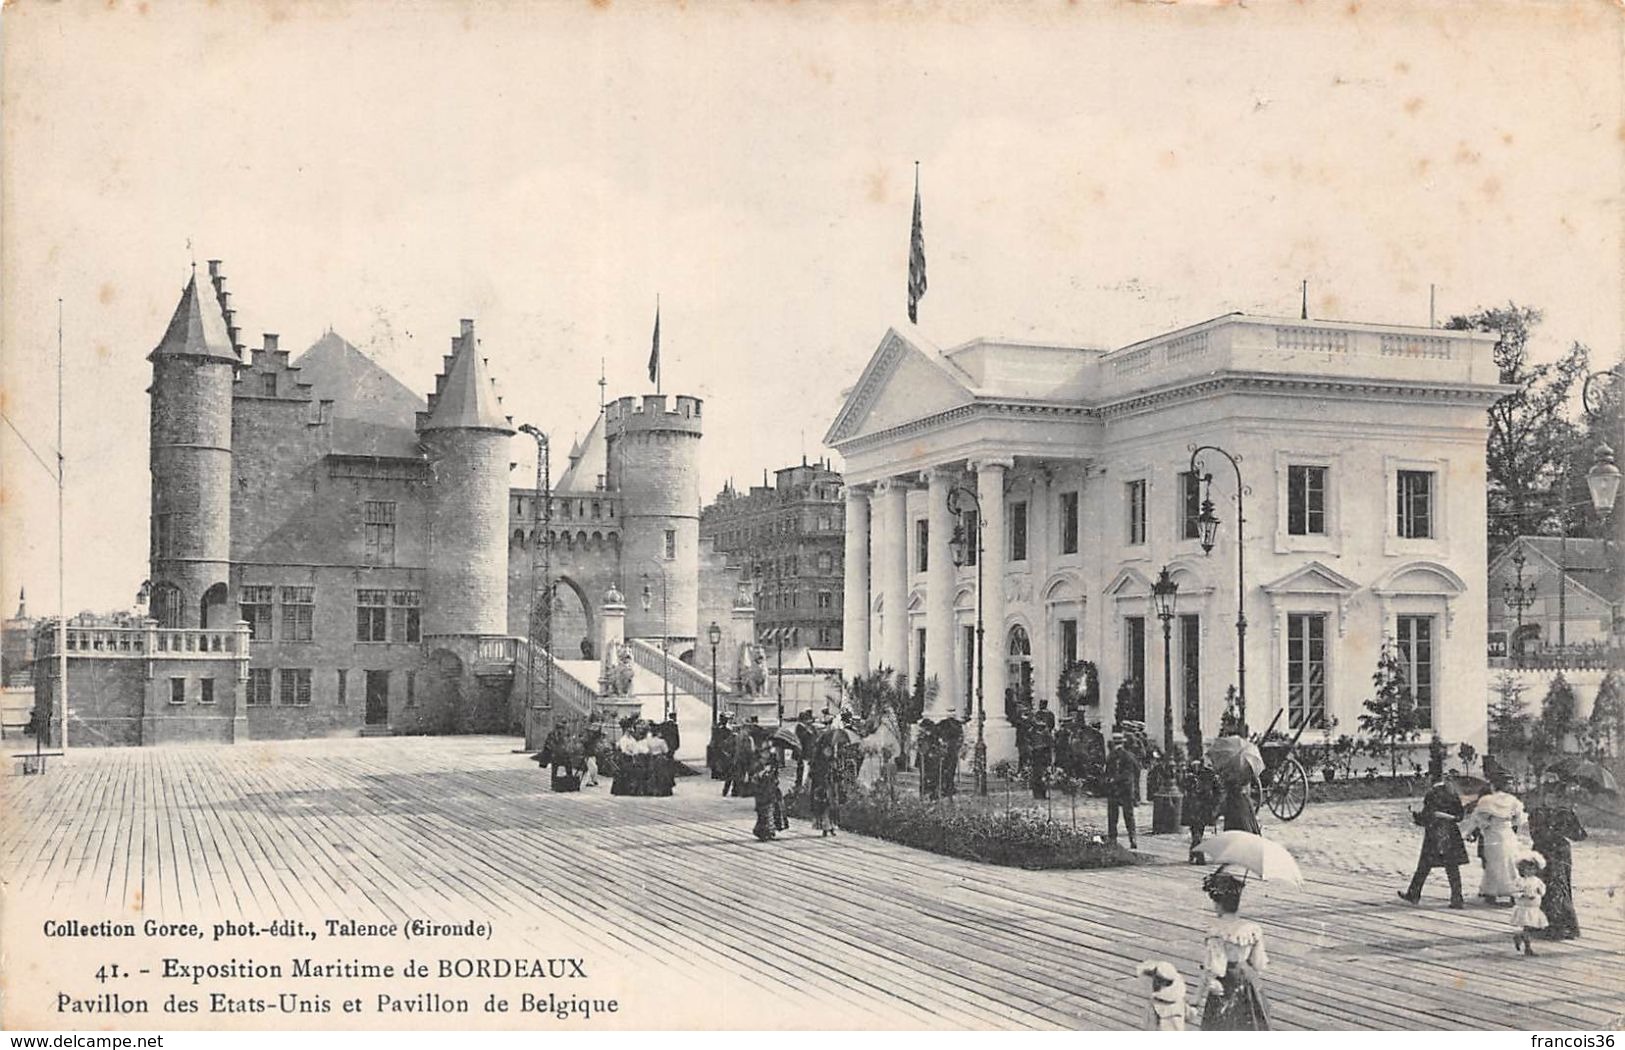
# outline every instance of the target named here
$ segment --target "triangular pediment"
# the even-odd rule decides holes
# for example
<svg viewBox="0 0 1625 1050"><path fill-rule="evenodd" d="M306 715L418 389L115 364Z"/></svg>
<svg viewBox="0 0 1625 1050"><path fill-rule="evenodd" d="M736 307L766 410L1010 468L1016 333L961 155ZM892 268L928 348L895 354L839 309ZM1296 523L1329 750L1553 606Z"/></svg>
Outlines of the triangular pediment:
<svg viewBox="0 0 1625 1050"><path fill-rule="evenodd" d="M1312 561L1263 586L1265 592L1271 594L1299 593L1322 594L1350 594L1360 589L1358 584L1318 561Z"/></svg>
<svg viewBox="0 0 1625 1050"><path fill-rule="evenodd" d="M917 420L972 402L975 395L940 360L940 352L912 330L906 335L894 327L887 332L824 439L831 446Z"/></svg>
<svg viewBox="0 0 1625 1050"><path fill-rule="evenodd" d="M1107 587L1105 593L1110 596L1119 598L1148 596L1151 592L1151 584L1148 578L1135 568L1129 567L1121 570Z"/></svg>

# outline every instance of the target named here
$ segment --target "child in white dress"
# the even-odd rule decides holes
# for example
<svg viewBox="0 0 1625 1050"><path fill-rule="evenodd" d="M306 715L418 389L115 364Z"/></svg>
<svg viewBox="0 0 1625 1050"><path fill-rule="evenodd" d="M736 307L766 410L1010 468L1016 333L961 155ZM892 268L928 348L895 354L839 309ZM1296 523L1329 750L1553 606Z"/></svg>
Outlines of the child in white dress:
<svg viewBox="0 0 1625 1050"><path fill-rule="evenodd" d="M1510 918L1511 923L1520 930L1513 937L1514 946L1528 956L1535 954L1532 949L1531 938L1535 931L1545 929L1549 922L1541 906L1546 890L1545 884L1536 874L1544 865L1544 857L1533 851L1527 851L1520 856L1517 863L1518 879L1516 885L1515 905Z"/></svg>
<svg viewBox="0 0 1625 1050"><path fill-rule="evenodd" d="M1140 964L1136 973L1150 979L1149 995L1145 1023L1148 1031L1186 1031L1187 987L1183 978L1171 963L1164 961L1148 961Z"/></svg>

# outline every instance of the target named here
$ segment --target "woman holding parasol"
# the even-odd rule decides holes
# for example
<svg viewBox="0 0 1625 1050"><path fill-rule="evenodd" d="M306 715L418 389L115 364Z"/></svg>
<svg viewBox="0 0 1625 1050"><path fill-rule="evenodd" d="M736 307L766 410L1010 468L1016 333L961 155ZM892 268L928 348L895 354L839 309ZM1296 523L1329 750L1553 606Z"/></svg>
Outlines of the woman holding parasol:
<svg viewBox="0 0 1625 1050"><path fill-rule="evenodd" d="M1259 986L1259 976L1268 964L1263 932L1256 923L1238 917L1240 901L1249 874L1268 882L1302 883L1301 871L1292 856L1280 845L1252 833L1228 829L1203 842L1204 852L1220 866L1203 880L1202 888L1213 903L1214 917L1206 927L1204 943L1202 1028L1206 1030L1267 1030L1270 1026L1268 1005Z"/></svg>
<svg viewBox="0 0 1625 1050"><path fill-rule="evenodd" d="M1259 776L1264 767L1264 761L1256 745L1242 736L1221 736L1213 741L1206 752L1224 790L1219 813L1226 831L1260 832L1254 801L1262 792Z"/></svg>

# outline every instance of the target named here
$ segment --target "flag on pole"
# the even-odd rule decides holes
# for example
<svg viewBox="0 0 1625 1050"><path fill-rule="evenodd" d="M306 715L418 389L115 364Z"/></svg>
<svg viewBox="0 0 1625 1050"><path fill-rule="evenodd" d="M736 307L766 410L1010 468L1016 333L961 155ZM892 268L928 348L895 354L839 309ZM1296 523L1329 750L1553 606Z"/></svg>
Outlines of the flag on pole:
<svg viewBox="0 0 1625 1050"><path fill-rule="evenodd" d="M648 363L648 369L650 381L656 384L657 394L659 390L660 356L660 320L659 301L657 295L657 309L652 338L652 348Z"/></svg>
<svg viewBox="0 0 1625 1050"><path fill-rule="evenodd" d="M916 161L916 179L911 236L908 283L908 313L911 323L917 323L917 304L927 291L926 265L924 248L918 166Z"/></svg>

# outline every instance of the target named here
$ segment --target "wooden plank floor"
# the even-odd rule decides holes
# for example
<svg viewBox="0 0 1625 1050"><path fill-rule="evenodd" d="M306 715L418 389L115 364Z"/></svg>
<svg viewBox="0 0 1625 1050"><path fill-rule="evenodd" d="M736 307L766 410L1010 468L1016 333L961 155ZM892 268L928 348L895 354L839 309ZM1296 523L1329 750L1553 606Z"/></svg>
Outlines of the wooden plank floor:
<svg viewBox="0 0 1625 1050"><path fill-rule="evenodd" d="M1132 970L1141 959L1169 958L1194 978L1207 911L1196 870L1158 846L1153 864L1100 872L1032 872L960 862L852 835L823 840L800 823L781 841L762 845L750 837L751 804L719 797L715 781L686 777L672 799L611 798L607 789L557 796L508 738L404 738L77 752L41 777L5 777L0 867L7 889L7 945L27 944L42 916L187 920L351 917L367 921L483 918L538 955L581 955L627 1005L616 1022L627 1027L786 1027L1135 1028L1144 993ZM1266 986L1280 1028L1593 1028L1617 1026L1625 1012L1625 916L1598 910L1581 914L1586 936L1525 960L1512 954L1506 910L1410 908L1396 901L1391 880L1330 868L1310 868L1306 889L1252 887L1243 911L1265 926L1271 960ZM469 1023L430 1018L413 1026ZM377 1026L409 1022L371 1016Z"/></svg>

